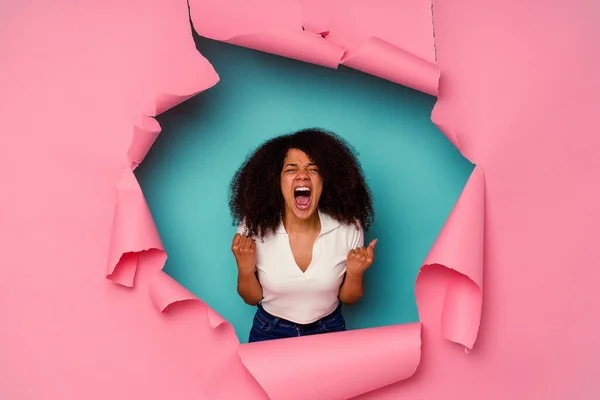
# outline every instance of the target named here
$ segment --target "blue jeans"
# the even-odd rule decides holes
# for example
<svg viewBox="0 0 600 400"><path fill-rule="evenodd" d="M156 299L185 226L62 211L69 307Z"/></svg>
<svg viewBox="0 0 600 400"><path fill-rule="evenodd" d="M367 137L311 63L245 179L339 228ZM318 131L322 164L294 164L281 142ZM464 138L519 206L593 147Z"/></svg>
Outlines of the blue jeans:
<svg viewBox="0 0 600 400"><path fill-rule="evenodd" d="M330 314L310 324L299 324L271 315L259 304L255 315L249 337L249 342L253 342L319 334L344 331L346 330L345 321L341 311L341 304Z"/></svg>

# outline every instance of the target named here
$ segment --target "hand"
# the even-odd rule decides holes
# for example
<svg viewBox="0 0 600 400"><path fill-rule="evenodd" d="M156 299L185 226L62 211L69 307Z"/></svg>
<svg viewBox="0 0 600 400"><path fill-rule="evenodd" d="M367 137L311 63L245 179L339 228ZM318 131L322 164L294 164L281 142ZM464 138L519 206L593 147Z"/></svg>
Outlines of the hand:
<svg viewBox="0 0 600 400"><path fill-rule="evenodd" d="M232 244L232 251L235 257L239 273L243 275L248 275L254 273L257 259L256 246L255 241L251 238L238 233L234 236Z"/></svg>
<svg viewBox="0 0 600 400"><path fill-rule="evenodd" d="M374 239L367 247L362 247L351 250L348 255L347 260L346 271L348 275L355 276L360 276L370 267L374 260L374 249L378 239Z"/></svg>

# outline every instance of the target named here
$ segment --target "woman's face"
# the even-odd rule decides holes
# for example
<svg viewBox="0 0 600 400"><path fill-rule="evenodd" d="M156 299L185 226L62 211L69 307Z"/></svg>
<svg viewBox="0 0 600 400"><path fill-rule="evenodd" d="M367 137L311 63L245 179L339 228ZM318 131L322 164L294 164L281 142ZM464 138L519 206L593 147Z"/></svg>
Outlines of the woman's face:
<svg viewBox="0 0 600 400"><path fill-rule="evenodd" d="M284 161L281 176L281 188L284 199L286 213L292 212L297 218L305 220L310 218L314 214L318 207L318 203L323 189L323 182L318 168L309 158L305 153L297 149L290 149Z"/></svg>

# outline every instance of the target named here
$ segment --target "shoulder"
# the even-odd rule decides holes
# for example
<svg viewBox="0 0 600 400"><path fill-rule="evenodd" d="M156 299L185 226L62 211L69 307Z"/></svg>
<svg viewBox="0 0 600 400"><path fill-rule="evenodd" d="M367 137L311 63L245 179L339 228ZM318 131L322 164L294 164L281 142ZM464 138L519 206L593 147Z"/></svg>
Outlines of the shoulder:
<svg viewBox="0 0 600 400"><path fill-rule="evenodd" d="M359 248L364 246L364 230L360 225L356 225L352 224L353 225L348 225L347 230L348 232L347 236L348 250Z"/></svg>
<svg viewBox="0 0 600 400"><path fill-rule="evenodd" d="M364 236L364 231L362 227L360 225L356 224L340 224L340 229L343 235L349 239L347 240L350 240L355 241Z"/></svg>
<svg viewBox="0 0 600 400"><path fill-rule="evenodd" d="M237 228L237 233L242 235L247 236L248 229L244 222L243 222L239 224Z"/></svg>
<svg viewBox="0 0 600 400"><path fill-rule="evenodd" d="M344 246L348 251L355 248L364 246L364 232L362 226L359 224L350 223L350 224L337 221L331 217L323 214L325 222L324 231L330 230L337 241L343 242Z"/></svg>
<svg viewBox="0 0 600 400"><path fill-rule="evenodd" d="M249 230L248 228L243 221L238 225L236 233L241 235L250 237L256 241L258 237L254 236L250 236L249 234Z"/></svg>
<svg viewBox="0 0 600 400"><path fill-rule="evenodd" d="M274 233L270 233L262 237L258 236L249 236L249 230L247 226L243 222L238 225L236 233L244 236L248 236L252 238L256 243L257 247L267 244L272 244L277 242L277 235Z"/></svg>

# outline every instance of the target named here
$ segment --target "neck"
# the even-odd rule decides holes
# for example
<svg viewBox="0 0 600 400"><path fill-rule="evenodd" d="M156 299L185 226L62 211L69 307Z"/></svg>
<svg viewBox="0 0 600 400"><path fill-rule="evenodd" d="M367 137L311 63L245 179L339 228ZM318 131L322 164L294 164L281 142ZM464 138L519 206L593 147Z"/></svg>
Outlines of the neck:
<svg viewBox="0 0 600 400"><path fill-rule="evenodd" d="M292 212L286 212L284 218L284 226L288 234L302 234L309 233L320 232L321 228L321 222L317 211L310 218L306 219L300 219L295 216Z"/></svg>

